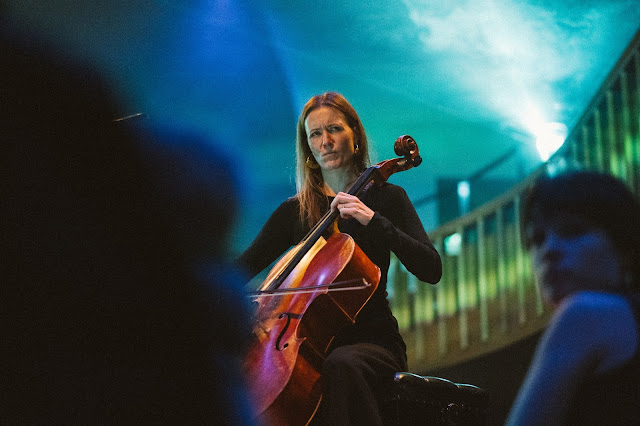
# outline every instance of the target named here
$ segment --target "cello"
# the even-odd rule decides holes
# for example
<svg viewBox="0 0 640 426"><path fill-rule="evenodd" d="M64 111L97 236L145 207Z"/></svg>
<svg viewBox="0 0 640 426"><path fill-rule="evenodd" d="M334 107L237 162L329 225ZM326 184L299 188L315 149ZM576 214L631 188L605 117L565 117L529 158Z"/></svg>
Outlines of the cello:
<svg viewBox="0 0 640 426"><path fill-rule="evenodd" d="M309 423L318 409L321 399L321 377L322 365L335 335L344 327L355 322L356 317L376 290L380 280L380 270L361 250L350 235L339 232L337 226L338 210L329 210L301 241L277 261L258 290L251 294L257 303L253 328L254 338L249 347L243 368L255 410L254 415L257 423L267 425L303 425ZM415 140L406 134L395 140L394 151L399 157L381 162L366 169L348 191L349 195L360 196L369 186L383 184L392 174L419 166L422 160Z"/></svg>

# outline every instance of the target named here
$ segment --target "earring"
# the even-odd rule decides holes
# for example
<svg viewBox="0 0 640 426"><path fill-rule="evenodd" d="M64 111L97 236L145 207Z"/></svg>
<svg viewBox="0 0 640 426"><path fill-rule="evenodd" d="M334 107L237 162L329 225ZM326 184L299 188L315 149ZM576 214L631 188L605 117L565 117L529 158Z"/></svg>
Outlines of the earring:
<svg viewBox="0 0 640 426"><path fill-rule="evenodd" d="M356 155L359 151L359 146L357 143L354 148L354 152Z"/></svg>
<svg viewBox="0 0 640 426"><path fill-rule="evenodd" d="M305 162L307 167L311 169L317 169L320 167L318 163L313 160L312 160L311 156L308 156Z"/></svg>

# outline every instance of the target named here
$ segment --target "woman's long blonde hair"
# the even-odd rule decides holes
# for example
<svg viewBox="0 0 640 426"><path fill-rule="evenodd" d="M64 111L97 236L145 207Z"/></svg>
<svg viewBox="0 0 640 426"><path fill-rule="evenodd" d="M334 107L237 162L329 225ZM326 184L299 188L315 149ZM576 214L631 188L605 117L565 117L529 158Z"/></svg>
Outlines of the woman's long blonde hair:
<svg viewBox="0 0 640 426"><path fill-rule="evenodd" d="M324 191L324 181L321 171L310 150L305 127L305 121L311 111L321 107L331 107L343 114L348 125L354 133L355 154L353 160L353 167L356 175L360 175L370 164L368 142L364 128L358 115L352 105L341 94L334 92L327 92L312 97L304 106L298 120L297 127L296 158L296 177L297 195L300 205L300 217L312 227L318 222L328 207Z"/></svg>

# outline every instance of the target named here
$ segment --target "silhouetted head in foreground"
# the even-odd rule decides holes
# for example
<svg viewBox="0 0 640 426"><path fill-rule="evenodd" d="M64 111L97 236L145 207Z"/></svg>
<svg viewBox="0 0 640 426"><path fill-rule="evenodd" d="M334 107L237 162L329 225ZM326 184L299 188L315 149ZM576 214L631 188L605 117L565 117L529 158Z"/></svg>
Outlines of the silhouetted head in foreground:
<svg viewBox="0 0 640 426"><path fill-rule="evenodd" d="M191 218L200 207L175 198L165 187L154 171L165 166L150 166L149 153L138 140L140 135L112 122L120 109L93 68L70 61L50 51L0 34L0 110L4 111L0 126L3 142L0 172L0 242L3 326L2 337L7 375L3 378L0 417L6 423L117 423L209 421L221 418L233 423L246 423L246 401L237 363L243 350L246 313L232 273L211 267L204 273L193 272L194 254L185 250L187 242L177 210ZM233 212L227 201L211 198L204 208L223 241ZM182 176L182 167L176 174L180 188L196 188L191 176ZM223 244L215 240L211 252L212 265L223 250ZM188 224L190 233L197 224Z"/></svg>

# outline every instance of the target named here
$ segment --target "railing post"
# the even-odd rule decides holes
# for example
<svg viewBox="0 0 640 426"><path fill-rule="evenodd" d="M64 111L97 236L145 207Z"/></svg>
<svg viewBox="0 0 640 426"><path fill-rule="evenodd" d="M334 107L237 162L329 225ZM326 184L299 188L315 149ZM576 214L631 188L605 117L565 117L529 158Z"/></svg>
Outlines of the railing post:
<svg viewBox="0 0 640 426"><path fill-rule="evenodd" d="M407 276L407 272L404 267L397 258L393 257L393 265L390 265L390 270L392 270L392 277L393 297L394 303L393 310L401 329L406 329L411 326L411 322L410 309L411 311L408 289Z"/></svg>
<svg viewBox="0 0 640 426"><path fill-rule="evenodd" d="M431 323L428 317L432 317L432 300L429 304L431 286L427 284L420 282L413 274L409 274L409 283L410 295L413 290L413 303L414 323L412 327L412 331L415 337L415 353L417 359L422 359L425 354L425 349L424 328L425 323Z"/></svg>
<svg viewBox="0 0 640 426"><path fill-rule="evenodd" d="M640 129L640 52L637 48L631 60L634 62L635 75L630 77L635 80L635 96L631 99L630 103L634 105L635 114L633 118L636 122L634 124L636 130ZM631 135L631 143L633 150L633 164L635 180L633 182L632 186L636 192L640 191L640 145L640 131L635 135Z"/></svg>
<svg viewBox="0 0 640 426"><path fill-rule="evenodd" d="M614 103L614 96L613 91L610 89L605 92L605 100L607 120L607 128L604 129L607 135L608 146L604 147L608 153L609 161L608 168L613 175L624 178L625 174L625 170L621 166L619 147L616 136L616 117Z"/></svg>
<svg viewBox="0 0 640 426"><path fill-rule="evenodd" d="M628 86L629 86L627 72L621 74L620 79L621 100L622 108L621 115L620 132L621 140L623 147L623 159L626 171L626 179L628 184L633 191L637 191L638 189L636 184L637 180L637 171L634 166L634 151L635 151L632 134L631 123L631 110L632 106Z"/></svg>
<svg viewBox="0 0 640 426"><path fill-rule="evenodd" d="M466 277L466 259L464 247L465 243L464 242L465 236L464 231L464 227L460 227L458 231L462 237L462 249L461 249L457 259L457 265L458 279L456 285L458 300L459 332L460 334L460 348L464 349L468 347L468 321L466 289L467 282Z"/></svg>
<svg viewBox="0 0 640 426"><path fill-rule="evenodd" d="M506 265L505 250L506 240L505 242L504 221L503 206L500 206L496 212L496 218L497 252L498 264L497 268L498 292L500 311L500 317L501 331L506 332L508 328L507 295Z"/></svg>
<svg viewBox="0 0 640 426"><path fill-rule="evenodd" d="M603 152L604 147L603 144L601 114L599 106L595 109L593 117L594 123L594 141L593 139L594 147L593 145L595 156L596 156L594 165L597 170L602 171L606 171L604 163Z"/></svg>
<svg viewBox="0 0 640 426"><path fill-rule="evenodd" d="M483 342L488 340L489 336L489 322L487 300L486 260L485 222L484 216L480 216L477 221L478 239L477 237L478 257L478 298L480 317L480 323L481 339Z"/></svg>
<svg viewBox="0 0 640 426"><path fill-rule="evenodd" d="M514 198L514 206L515 212L514 216L515 226L515 233L516 265L516 281L518 300L518 315L519 321L522 325L526 320L526 305L524 283L524 253L520 230L521 223L520 222L520 194Z"/></svg>
<svg viewBox="0 0 640 426"><path fill-rule="evenodd" d="M447 288L449 285L449 280L447 276L443 276L442 281L437 286L436 291L436 295L438 310L437 308L438 346L438 353L441 357L447 352L447 343L448 339L446 323L447 317L450 313L448 309ZM436 247L441 255L444 264L448 255L444 250L444 236L443 236L437 240Z"/></svg>
<svg viewBox="0 0 640 426"><path fill-rule="evenodd" d="M592 144L590 138L590 134L588 126L582 124L581 128L582 140L582 157L579 159L581 164L582 164L587 168L593 167L592 151L595 149L591 146Z"/></svg>

